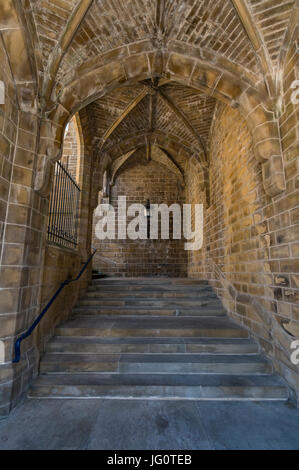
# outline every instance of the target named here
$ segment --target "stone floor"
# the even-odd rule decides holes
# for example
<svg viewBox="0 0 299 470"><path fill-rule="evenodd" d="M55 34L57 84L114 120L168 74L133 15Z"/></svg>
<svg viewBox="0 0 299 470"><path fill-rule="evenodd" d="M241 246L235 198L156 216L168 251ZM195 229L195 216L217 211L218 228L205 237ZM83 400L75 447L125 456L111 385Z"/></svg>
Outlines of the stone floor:
<svg viewBox="0 0 299 470"><path fill-rule="evenodd" d="M0 421L0 450L28 449L32 450L43 449L152 450L251 449L299 449L299 410L283 402L217 402L171 401L73 399L30 399L15 409L7 419Z"/></svg>

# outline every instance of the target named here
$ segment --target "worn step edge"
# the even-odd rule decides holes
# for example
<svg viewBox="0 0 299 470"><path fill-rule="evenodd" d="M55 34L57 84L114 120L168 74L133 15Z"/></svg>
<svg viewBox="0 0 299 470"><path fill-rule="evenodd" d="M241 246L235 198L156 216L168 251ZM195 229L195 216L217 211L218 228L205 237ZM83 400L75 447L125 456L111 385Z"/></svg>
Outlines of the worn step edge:
<svg viewBox="0 0 299 470"><path fill-rule="evenodd" d="M154 290L156 291L148 290L138 290L140 291L132 290L122 290L118 289L112 290L93 288L89 287L86 293L86 296L95 297L99 298L106 297L112 295L119 299L124 297L129 298L146 298L150 295L154 299L170 299L174 298L183 299L188 299L192 295L196 295L197 299L203 296L212 296L218 298L212 289L208 289L192 291L188 291L184 290L178 291Z"/></svg>
<svg viewBox="0 0 299 470"><path fill-rule="evenodd" d="M67 354L71 353L76 354L105 353L120 353L124 354L136 352L155 354L167 353L171 352L176 353L194 354L198 353L203 354L207 354L246 355L252 355L259 354L259 350L258 346L254 344L250 345L207 345L175 343L143 343L104 344L90 343L60 342L59 341L48 343L46 350L47 353L54 353Z"/></svg>
<svg viewBox="0 0 299 470"><path fill-rule="evenodd" d="M171 292L175 291L186 292L200 292L205 291L214 292L212 286L208 284L200 285L179 285L159 284L155 285L147 284L117 284L105 285L98 283L92 283L94 284L89 284L88 289L93 290L97 290L103 292L115 291L126 292L136 291L149 292Z"/></svg>
<svg viewBox="0 0 299 470"><path fill-rule="evenodd" d="M243 344L259 346L257 342L250 338L207 338L175 337L159 337L161 338L147 337L140 338L132 337L115 338L99 337L85 337L76 336L72 337L68 336L65 337L61 336L55 336L50 339L49 344L56 341L62 344L65 342L70 343L70 342L79 343L83 342L86 343L109 344L144 344L144 342L151 344L184 344L215 345L245 345Z"/></svg>
<svg viewBox="0 0 299 470"><path fill-rule="evenodd" d="M135 317L135 318L149 316L153 318L166 317L184 317L195 318L199 317L203 318L218 317L226 317L226 311L218 309L218 311L212 310L206 310L188 311L180 309L166 310L151 310L147 309L129 310L104 309L94 307L90 308L85 307L79 308L78 307L73 309L72 314L78 316L90 317L95 316L104 316Z"/></svg>
<svg viewBox="0 0 299 470"><path fill-rule="evenodd" d="M239 354L239 350L244 354L258 354L260 350L258 343L248 338L234 338L230 339L224 338L167 338L160 337L156 338L150 338L146 337L140 338L136 337L130 338L113 338L69 336L54 336L47 344L46 351L50 353L54 352L58 353L60 352L64 353L66 348L80 348L100 350L101 346L105 349L114 348L124 349L135 348L144 348L142 352L157 353L149 348L161 349L166 348L179 348L179 352L210 354ZM125 353L131 351L112 351L116 353ZM54 348L65 349L61 351L55 351ZM93 351L85 351L89 353ZM145 352L144 349L149 349ZM157 351L161 353L164 351Z"/></svg>
<svg viewBox="0 0 299 470"><path fill-rule="evenodd" d="M155 358L155 360L160 357L161 362L168 362L173 363L180 362L184 363L189 361L194 362L204 362L202 363L217 361L224 363L231 363L231 355L224 354L215 356L213 353L205 355L199 353L195 354L177 353L155 354L149 353L128 353L124 354L114 353L110 354L104 353L102 354L82 354L82 358L86 359L87 357L91 361L96 361L103 362L111 360L120 360L120 362L151 362L151 358ZM262 355L260 353L258 356L254 356L249 359L247 355L241 356L237 356L234 360L236 362L243 363L249 360L252 362L270 364L272 363ZM59 361L61 355L58 353L52 353L50 354L46 353L42 359L42 363L51 357L51 361ZM63 361L70 361L74 359L78 360L78 354L69 354L68 356L64 355Z"/></svg>
<svg viewBox="0 0 299 470"><path fill-rule="evenodd" d="M229 338L227 337L236 338L247 338L249 334L245 331L233 329L197 329L192 328L186 329L169 329L171 328L157 329L149 328L145 329L137 328L139 329L125 328L99 328L65 327L65 328L56 328L56 335L61 336L66 336L68 335L73 336L102 337L104 336L114 338L122 337L123 335L135 337L147 337L149 334L157 338L163 336L178 337L185 336L190 337Z"/></svg>
<svg viewBox="0 0 299 470"><path fill-rule="evenodd" d="M157 316L156 318L151 315L139 317L139 315L129 315L125 316L121 315L89 315L91 316L77 314L72 316L59 327L63 327L69 326L76 327L81 326L86 327L101 328L109 326L128 327L144 326L152 328L157 328L176 327L176 329L183 328L204 328L225 329L227 328L245 331L243 327L230 319L226 314L224 317L212 316L203 317L193 316L180 316L172 317Z"/></svg>
<svg viewBox="0 0 299 470"><path fill-rule="evenodd" d="M230 361L224 361L218 356L214 356L212 360L203 361L208 356L201 356L201 360L193 361L190 357L184 361L172 361L166 358L162 358L159 354L156 358L152 356L147 361L145 357L130 361L124 356L119 359L117 354L114 360L111 356L105 360L102 358L97 359L86 356L73 356L71 359L65 356L60 356L58 363L56 355L49 355L40 363L40 373L46 373L91 372L130 373L138 374L155 373L172 374L176 373L193 374L201 373L224 374L263 374L268 375L273 373L273 369L272 365L266 362L252 360L257 356L242 356L234 357L232 361L230 356ZM245 361L235 361L240 357Z"/></svg>
<svg viewBox="0 0 299 470"><path fill-rule="evenodd" d="M217 375L216 379L221 379L215 385L207 383L205 376L197 376L196 378L203 379L201 385L124 385L108 384L104 385L94 384L78 384L74 383L70 384L51 383L50 379L52 378L57 381L59 377L46 376L48 383L44 381L36 381L28 394L28 398L87 398L128 399L157 399L170 400L174 399L197 400L276 400L286 401L289 396L288 390L283 384L267 382L268 377L263 377L264 384L246 384L246 377L243 377L244 385L225 384L223 377ZM254 377L254 383L262 377ZM73 379L71 376L66 379Z"/></svg>
<svg viewBox="0 0 299 470"><path fill-rule="evenodd" d="M233 389L223 387L220 391L218 387L194 387L188 388L184 391L176 389L164 387L159 387L148 391L141 386L135 387L116 387L112 389L104 386L96 389L88 389L84 386L72 386L68 387L62 386L57 386L52 388L43 390L43 388L32 389L28 395L28 399L47 398L67 398L71 399L80 398L118 399L153 400L180 400L215 401L287 401L288 397L282 388L271 389L254 387L249 391L244 392L242 388L235 387Z"/></svg>
<svg viewBox="0 0 299 470"><path fill-rule="evenodd" d="M209 285L209 282L207 280L184 278L156 277L149 277L147 278L117 278L111 279L113 278L108 278L96 279L92 280L92 283L111 285L144 285L155 285L153 284L162 285L180 285L184 286L189 285L193 286L194 285Z"/></svg>
<svg viewBox="0 0 299 470"><path fill-rule="evenodd" d="M177 385L200 386L198 385L221 386L279 386L287 389L286 382L281 377L276 374L268 376L241 374L237 376L233 376L229 374L202 374L198 375L174 374L169 374L164 376L161 374L137 374L124 374L100 373L92 372L88 374L83 373L61 374L44 374L35 379L32 385L39 384L62 384L70 385L74 384L83 385L167 385L172 386Z"/></svg>
<svg viewBox="0 0 299 470"><path fill-rule="evenodd" d="M177 302L181 303L186 302L221 302L219 298L213 293L207 293L203 294L192 297L188 295L186 298L182 297L176 298L172 296L166 297L152 297L154 296L146 297L137 297L132 293L131 295L126 293L120 298L117 295L117 299L109 296L104 296L105 292L100 292L97 291L93 292L87 292L83 298L85 300L96 300L99 298L103 301L108 301L127 302L131 301L140 302L144 302L149 301L157 303L158 302Z"/></svg>
<svg viewBox="0 0 299 470"><path fill-rule="evenodd" d="M107 300L103 301L98 299L94 300L89 299L85 300L83 298L78 304L76 308L92 307L96 308L109 309L146 310L174 310L178 309L187 311L190 310L192 311L197 309L199 310L204 309L211 310L220 310L225 311L220 301L188 302L184 300L184 303L174 302L164 302L164 303L160 300L156 302L150 301L127 301Z"/></svg>

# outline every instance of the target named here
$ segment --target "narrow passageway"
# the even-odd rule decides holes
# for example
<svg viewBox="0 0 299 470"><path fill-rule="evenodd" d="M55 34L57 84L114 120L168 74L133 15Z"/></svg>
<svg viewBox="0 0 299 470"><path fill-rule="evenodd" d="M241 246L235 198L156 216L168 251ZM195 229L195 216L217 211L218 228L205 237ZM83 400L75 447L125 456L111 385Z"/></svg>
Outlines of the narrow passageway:
<svg viewBox="0 0 299 470"><path fill-rule="evenodd" d="M298 427L299 380L298 149L298 50L299 0L170 0L118 0L113 2L96 0L8 0L0 3L0 418L0 447L110 448L117 440L119 426L126 426L129 434L120 440L122 446L224 448L293 448L298 444L292 430ZM51 425L38 445L33 424L24 438L12 433L18 416L39 426L41 417L47 420L56 406ZM109 413L114 424L99 442L98 433L105 429ZM69 429L69 435L53 438L56 426ZM131 432L139 418L140 435L134 442ZM76 436L80 419L86 428L86 437ZM232 426L238 413L242 416L234 431ZM149 438L147 419L155 429ZM217 429L216 420L223 424L223 433Z"/></svg>

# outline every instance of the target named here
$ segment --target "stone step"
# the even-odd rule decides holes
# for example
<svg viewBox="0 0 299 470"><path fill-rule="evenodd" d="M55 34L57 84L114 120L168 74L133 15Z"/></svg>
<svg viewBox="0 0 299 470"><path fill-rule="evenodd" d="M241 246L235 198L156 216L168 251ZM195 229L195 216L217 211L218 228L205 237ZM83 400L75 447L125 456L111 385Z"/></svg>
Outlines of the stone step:
<svg viewBox="0 0 299 470"><path fill-rule="evenodd" d="M141 316L202 316L206 317L213 316L225 316L226 313L222 306L189 308L183 308L180 306L173 306L168 308L156 307L158 308L148 307L150 308L134 306L118 306L111 307L107 306L85 305L79 305L73 309L73 314L84 315L104 315Z"/></svg>
<svg viewBox="0 0 299 470"><path fill-rule="evenodd" d="M103 338L59 337L55 337L47 344L46 351L50 353L88 353L99 354L104 353L108 354L115 353L177 353L228 354L259 354L259 349L257 343L249 339L232 339L186 338Z"/></svg>
<svg viewBox="0 0 299 470"><path fill-rule="evenodd" d="M80 300L78 306L98 306L131 307L149 307L162 308L166 307L175 308L180 307L184 308L193 307L221 308L223 309L221 301L216 297L209 298L177 299L155 299L117 298L116 299L109 297L100 298L96 297L86 296Z"/></svg>
<svg viewBox="0 0 299 470"><path fill-rule="evenodd" d="M152 286L144 284L132 284L128 285L120 284L103 285L99 283L97 284L94 283L89 286L88 291L94 291L96 290L104 292L111 292L120 291L124 293L137 292L157 293L168 292L183 292L191 294L194 294L202 292L213 292L212 286L208 285L189 286L179 285L166 285L161 284Z"/></svg>
<svg viewBox="0 0 299 470"><path fill-rule="evenodd" d="M187 354L129 354L50 354L46 353L40 365L40 373L61 372L59 373L100 372L131 373L137 374L154 373L173 374L177 373L192 374L204 373L225 374L272 374L272 364L259 355L247 356Z"/></svg>
<svg viewBox="0 0 299 470"><path fill-rule="evenodd" d="M183 278L172 278L157 277L153 278L110 278L96 279L92 280L92 285L113 286L142 286L164 286L168 287L173 286L208 286L209 282L206 280L195 279Z"/></svg>
<svg viewBox="0 0 299 470"><path fill-rule="evenodd" d="M248 332L234 323L226 317L185 317L181 316L165 317L152 317L148 316L138 317L123 316L77 315L70 320L56 328L56 336L78 336L101 337L193 337L198 338L205 337L218 338L248 338Z"/></svg>
<svg viewBox="0 0 299 470"><path fill-rule="evenodd" d="M283 381L273 374L273 365L260 354L259 345L249 338L246 330L228 318L220 301L207 281L184 279L146 278L138 279L108 278L93 280L87 292L73 312L72 318L56 328L56 335L48 344L40 365L40 374L28 395L32 398L90 398L215 400L288 400L288 390Z"/></svg>
<svg viewBox="0 0 299 470"><path fill-rule="evenodd" d="M56 374L42 375L36 379L29 393L29 398L90 398L113 399L153 399L171 400L175 399L192 400L274 400L286 401L288 397L288 391L283 381L278 376L246 375L178 374L103 374L86 373L84 374Z"/></svg>
<svg viewBox="0 0 299 470"><path fill-rule="evenodd" d="M194 298L213 299L218 298L211 287L206 287L202 289L193 290L189 290L185 289L179 290L152 289L148 288L149 289L123 289L119 288L111 289L100 287L102 288L94 287L90 286L87 291L86 297L97 298L117 298L124 299L148 298L155 299L171 299L176 298L185 299Z"/></svg>

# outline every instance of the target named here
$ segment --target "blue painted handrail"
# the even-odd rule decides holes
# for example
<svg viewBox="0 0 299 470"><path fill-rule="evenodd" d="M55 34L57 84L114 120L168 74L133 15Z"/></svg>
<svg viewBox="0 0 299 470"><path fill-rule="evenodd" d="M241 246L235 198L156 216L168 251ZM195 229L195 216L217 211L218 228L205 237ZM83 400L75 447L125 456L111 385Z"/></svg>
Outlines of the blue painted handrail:
<svg viewBox="0 0 299 470"><path fill-rule="evenodd" d="M93 252L80 271L76 278L72 279L68 279L62 282L60 286L50 300L36 319L27 331L20 336L15 342L14 349L15 355L12 363L18 363L20 360L21 350L20 352L21 342L26 338L31 335L31 334L39 323L52 304L66 285L67 285L78 280L81 276L92 259L97 250L96 251L95 247Z"/></svg>

